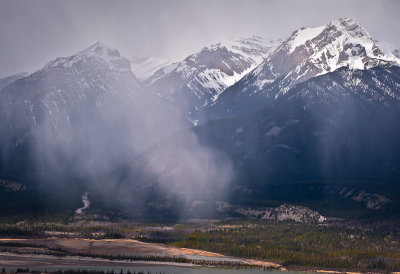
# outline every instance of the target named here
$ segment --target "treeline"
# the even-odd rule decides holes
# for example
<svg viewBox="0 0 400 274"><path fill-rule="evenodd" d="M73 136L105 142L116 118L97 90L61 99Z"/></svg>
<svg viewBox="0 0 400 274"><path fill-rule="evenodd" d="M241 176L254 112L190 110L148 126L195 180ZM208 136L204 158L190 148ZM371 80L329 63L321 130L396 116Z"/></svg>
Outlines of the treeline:
<svg viewBox="0 0 400 274"><path fill-rule="evenodd" d="M135 269L132 273L129 269L128 270L124 272L121 268L120 272L119 272L112 270L103 271L103 270L80 269L67 269L65 270L61 270L45 272L45 273L54 274L152 274L152 272L150 271L139 271L137 273ZM28 268L24 269L18 268L15 271L11 271L7 272L4 267L3 267L1 271L1 274L9 274L26 273L39 274L44 272L40 271L31 270ZM166 274L163 272L155 272L155 274Z"/></svg>
<svg viewBox="0 0 400 274"><path fill-rule="evenodd" d="M251 224L242 222L227 226L222 225L206 232L196 232L189 236L183 241L174 243L174 246L199 249L240 257L274 261L287 267L300 266L315 268L353 270L370 270L391 271L400 270L400 238L399 234L377 232L353 228L319 226L289 223L273 223L259 221Z"/></svg>
<svg viewBox="0 0 400 274"><path fill-rule="evenodd" d="M10 236L21 237L32 236L38 232L30 230L24 229L22 229L16 226L0 226L0 237L6 237Z"/></svg>
<svg viewBox="0 0 400 274"><path fill-rule="evenodd" d="M149 229L149 225L143 224L137 224L133 225L125 224L116 224L94 225L84 222L76 224L72 223L70 224L38 222L22 222L20 223L0 223L0 237L16 238L27 237L44 237L48 236L71 237L79 237L97 239L111 239L132 238L147 242L170 243L177 241L183 240L188 233L182 229L183 225L179 226L177 230L163 230ZM156 224L152 227L164 226L160 224Z"/></svg>
<svg viewBox="0 0 400 274"><path fill-rule="evenodd" d="M139 233L137 230L123 228L116 226L109 227L105 226L95 226L83 224L81 225L67 225L52 223L24 223L20 224L0 224L0 237L33 237L31 236L44 237L49 232L56 232L67 236L71 233L84 237L92 238L95 233L96 238L123 238L124 236L123 231L131 231Z"/></svg>

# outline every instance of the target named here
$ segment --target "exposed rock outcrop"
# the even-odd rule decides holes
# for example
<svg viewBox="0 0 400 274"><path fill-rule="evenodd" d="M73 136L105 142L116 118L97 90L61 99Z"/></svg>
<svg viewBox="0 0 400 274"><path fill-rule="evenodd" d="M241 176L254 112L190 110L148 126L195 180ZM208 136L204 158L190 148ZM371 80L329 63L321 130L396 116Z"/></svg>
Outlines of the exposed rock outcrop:
<svg viewBox="0 0 400 274"><path fill-rule="evenodd" d="M326 217L322 216L321 214L306 207L286 204L280 206L275 208L268 208L260 210L254 209L249 209L240 208L235 211L242 215L254 218L257 218L265 220L286 221L292 221L300 223L310 223L317 224L326 222Z"/></svg>

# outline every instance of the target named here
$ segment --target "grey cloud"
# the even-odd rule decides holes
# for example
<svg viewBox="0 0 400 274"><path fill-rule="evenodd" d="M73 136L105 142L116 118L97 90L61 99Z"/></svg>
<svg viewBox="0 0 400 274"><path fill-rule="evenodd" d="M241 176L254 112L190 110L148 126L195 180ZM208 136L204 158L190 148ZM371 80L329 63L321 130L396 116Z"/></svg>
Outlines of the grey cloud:
<svg viewBox="0 0 400 274"><path fill-rule="evenodd" d="M252 35L259 35L269 38L278 38L285 37L301 26L317 26L339 17L353 17L366 27L375 39L386 41L400 48L400 38L398 34L400 2L391 0L384 1L358 0L320 1L316 0L296 1L225 0L187 1L179 0L159 1L155 0L145 1L77 1L41 0L35 1L13 0L2 0L0 4L0 77L24 71L31 71L41 67L48 61L56 57L69 55L99 40L118 48L127 57L147 55L163 56L175 59L180 59L205 45L228 38Z"/></svg>

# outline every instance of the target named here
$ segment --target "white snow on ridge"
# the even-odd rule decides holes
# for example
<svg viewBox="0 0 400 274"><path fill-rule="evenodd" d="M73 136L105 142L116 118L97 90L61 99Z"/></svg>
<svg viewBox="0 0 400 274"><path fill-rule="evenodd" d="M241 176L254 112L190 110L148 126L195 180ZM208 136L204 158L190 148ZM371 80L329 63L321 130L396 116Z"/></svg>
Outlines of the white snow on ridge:
<svg viewBox="0 0 400 274"><path fill-rule="evenodd" d="M159 69L152 75L148 78L145 78L150 80L150 85L152 84L161 78L170 73L176 69L177 69L180 63L178 62L176 62L163 67Z"/></svg>
<svg viewBox="0 0 400 274"><path fill-rule="evenodd" d="M304 44L308 41L313 39L316 37L324 30L325 26L319 26L321 27L309 28L302 28L296 31L293 35L293 40L289 42L290 50L289 48L289 53L291 53L299 46Z"/></svg>
<svg viewBox="0 0 400 274"><path fill-rule="evenodd" d="M272 82L282 75L286 74L284 78L285 81L278 95L285 94L293 85L313 77L335 71L340 68L347 67L354 69L362 70L374 67L380 64L386 64L388 63L400 65L400 59L395 54L396 51L392 48L385 48L379 43L372 39L368 32L357 22L353 19L349 18L341 18L337 20L332 21L326 25L314 28L302 28L294 32L291 37L280 46L256 69L251 73L258 77L254 84L259 90L263 89L264 85ZM283 64L287 63L291 65L286 67L275 69L274 64Z"/></svg>
<svg viewBox="0 0 400 274"><path fill-rule="evenodd" d="M339 68L346 66L352 69L366 69L372 65L367 60L372 60L388 62L392 62L400 64L400 59L393 54L394 49L389 49L381 43L374 41L366 30L358 23L354 19L348 18L341 18L331 22L327 25L315 28L303 28L295 32L293 40L289 42L290 47L289 55L298 47L306 44L308 40L313 52L308 58L309 61L322 70L318 75L320 75L337 70ZM314 38L324 32L324 37L316 41L310 41ZM332 42L326 43L324 39L334 39Z"/></svg>
<svg viewBox="0 0 400 274"><path fill-rule="evenodd" d="M137 79L143 81L147 79L151 76L157 71L162 68L167 67L171 65L172 61L166 58L162 57L136 57L131 60L131 68L133 72Z"/></svg>
<svg viewBox="0 0 400 274"><path fill-rule="evenodd" d="M241 73L233 72L235 73L231 76L230 76L223 72L218 69L207 69L204 71L199 73L200 78L206 79L206 80L203 85L204 87L209 88L214 88L220 91L223 91L226 88L234 84L239 80L241 79L243 75L249 72L253 67L250 67ZM223 87L221 90L221 82Z"/></svg>
<svg viewBox="0 0 400 274"><path fill-rule="evenodd" d="M385 55L389 57L395 61L398 61L400 58L400 54L399 56L395 55L399 53L399 49L396 49L391 43L384 41L378 41L376 42L375 42L380 49L382 50Z"/></svg>
<svg viewBox="0 0 400 274"><path fill-rule="evenodd" d="M276 47L282 41L266 40L257 36L253 37L226 41L213 44L203 48L199 51L187 57L180 62L170 64L159 69L151 76L144 81L145 87L153 88L156 95L163 97L173 98L176 92L181 90L183 87L187 87L199 101L192 109L196 110L214 102L228 87L232 86L260 64ZM172 88L164 88L161 86L168 86L170 82ZM133 72L140 78L140 74Z"/></svg>
<svg viewBox="0 0 400 274"><path fill-rule="evenodd" d="M240 54L243 56L254 60L256 65L260 64L263 60L279 46L283 42L280 39L276 40L268 40L258 36L250 36L252 37L234 39L230 39L220 43L223 45L229 50L236 53Z"/></svg>
<svg viewBox="0 0 400 274"><path fill-rule="evenodd" d="M218 99L219 95L227 88L233 85L254 68L254 66L252 66L247 69L241 73L234 72L233 76L230 76L223 72L218 69L207 69L204 71L199 73L199 76L203 83L202 84L203 87L216 90L217 92L212 99L213 102Z"/></svg>
<svg viewBox="0 0 400 274"><path fill-rule="evenodd" d="M369 68L366 57L371 59L400 64L400 59L396 57L393 53L380 43L373 40L368 32L359 24L354 19L348 18L343 18L331 22L324 28L327 29L330 27L335 26L341 34L331 43L315 53L311 58L316 63L321 60L322 57L333 56L332 58L326 58L327 68L323 68L322 74L336 70L341 67L348 66L353 69L364 69ZM344 60L339 60L339 56L343 51L348 58Z"/></svg>
<svg viewBox="0 0 400 274"><path fill-rule="evenodd" d="M206 93L213 96L208 100L206 100L206 104L214 101L218 98L220 94L240 80L245 75L258 66L282 41L280 40L266 40L257 36L253 36L248 38L230 39L225 41L212 44L189 56L179 63L170 64L159 69L151 76L147 78L148 86L153 84L170 74L175 74L184 81L189 81L186 85L190 88L194 88L196 97L201 98L200 94ZM220 59L221 65L212 63L213 58ZM135 75L140 76L133 68ZM198 90L202 87L205 91Z"/></svg>
<svg viewBox="0 0 400 274"><path fill-rule="evenodd" d="M122 72L129 72L131 71L130 67L125 64L128 60L120 55L120 53L118 50L111 47L102 42L97 42L91 46L71 56L65 57L60 57L50 62L45 65L44 70L57 67L70 68L76 64L81 62L85 63L92 58L94 58L99 61L105 63L109 68L111 70Z"/></svg>

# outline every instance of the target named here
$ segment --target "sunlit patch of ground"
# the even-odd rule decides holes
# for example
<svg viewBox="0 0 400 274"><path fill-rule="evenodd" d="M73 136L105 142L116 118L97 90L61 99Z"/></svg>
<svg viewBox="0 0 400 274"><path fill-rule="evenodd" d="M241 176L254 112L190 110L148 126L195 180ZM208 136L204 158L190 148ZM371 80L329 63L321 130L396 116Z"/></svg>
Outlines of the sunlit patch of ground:
<svg viewBox="0 0 400 274"><path fill-rule="evenodd" d="M195 261L228 262L236 263L266 268L281 268L279 264L269 262L254 260L231 257L216 253L200 250L184 248L180 248L154 243L146 243L131 239L104 239L100 240L80 238L62 238L50 237L52 238L32 239L0 239L0 243L15 243L31 245L44 246L50 248L64 250L72 254L76 254L107 255L115 256L119 255L124 256L154 256L181 257ZM41 263L41 257L36 257L33 255L27 256L25 255L20 259L24 262L35 263L34 257L38 259L37 263ZM71 257L52 258L53 263L57 262L70 263ZM3 262L0 256L0 263L7 262L9 254L2 254ZM93 263L92 259L87 259L89 264ZM18 257L12 255L14 260ZM104 263L104 259L100 262ZM80 258L79 262L83 261Z"/></svg>

